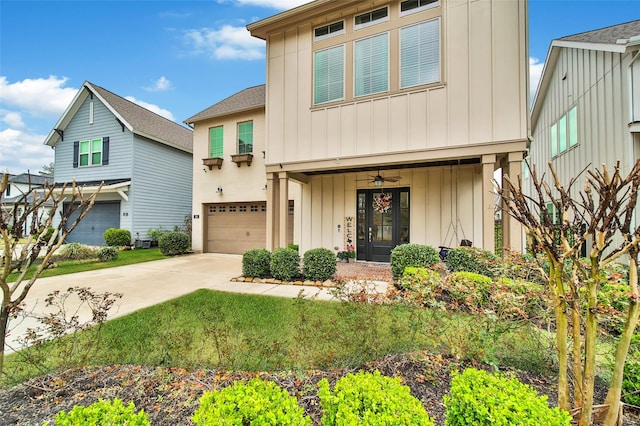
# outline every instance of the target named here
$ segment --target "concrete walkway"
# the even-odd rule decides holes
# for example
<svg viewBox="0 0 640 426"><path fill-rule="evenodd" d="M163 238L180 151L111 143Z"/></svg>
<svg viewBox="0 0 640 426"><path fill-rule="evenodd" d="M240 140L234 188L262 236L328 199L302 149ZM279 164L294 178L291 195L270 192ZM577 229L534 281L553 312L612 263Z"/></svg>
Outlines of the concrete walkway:
<svg viewBox="0 0 640 426"><path fill-rule="evenodd" d="M109 311L109 319L120 316L187 294L199 289L207 289L230 292L293 298L300 296L322 300L333 300L334 296L329 289L312 286L235 282L229 280L242 275L241 255L213 254L194 254L124 266L37 279L25 302L27 312L44 313L45 300L48 294L56 290L64 291L71 287L89 287L96 293L110 292L124 294ZM34 320L14 321L9 324L10 333L7 339L7 346L18 348L16 338L24 335L26 329L38 325ZM86 309L79 312L82 322L90 317L90 311ZM69 300L68 312L76 311L75 301ZM386 284L384 289L380 288L378 291L386 292ZM11 352L9 347L5 352Z"/></svg>

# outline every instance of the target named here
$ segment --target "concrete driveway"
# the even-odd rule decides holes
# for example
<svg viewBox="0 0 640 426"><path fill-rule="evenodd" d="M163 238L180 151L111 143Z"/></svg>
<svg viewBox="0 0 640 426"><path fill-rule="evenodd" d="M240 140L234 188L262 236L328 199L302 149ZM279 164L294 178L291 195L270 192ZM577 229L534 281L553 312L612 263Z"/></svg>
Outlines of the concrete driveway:
<svg viewBox="0 0 640 426"><path fill-rule="evenodd" d="M123 293L123 297L119 299L109 312L109 318L125 315L140 309L166 301L203 288L221 291L295 298L302 290L305 297L312 297L323 300L330 300L334 298L329 290L315 287L256 283L230 282L231 279L241 275L241 255L213 254L196 254L124 266L38 279L25 300L27 312L43 313L47 295L56 290L64 291L70 287L89 287L96 293L112 292ZM15 321L9 324L10 331L5 352L11 352L10 347L18 349L16 338L23 335L26 329L37 325L36 321L28 319L21 322ZM90 317L90 311L86 309L79 312L82 322ZM73 312L76 308L75 301L69 300L68 304L69 312Z"/></svg>

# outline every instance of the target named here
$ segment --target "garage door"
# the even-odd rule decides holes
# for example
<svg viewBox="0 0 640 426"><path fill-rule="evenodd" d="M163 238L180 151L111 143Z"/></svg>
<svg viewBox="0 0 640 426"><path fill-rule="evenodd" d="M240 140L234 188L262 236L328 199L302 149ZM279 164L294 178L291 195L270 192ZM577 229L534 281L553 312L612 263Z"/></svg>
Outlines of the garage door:
<svg viewBox="0 0 640 426"><path fill-rule="evenodd" d="M88 245L105 245L103 234L108 228L120 228L120 202L105 202L103 203L96 203L74 230L66 239L67 242L76 242ZM70 219L70 223L78 216L79 212L75 212Z"/></svg>
<svg viewBox="0 0 640 426"><path fill-rule="evenodd" d="M234 203L214 204L208 206L207 237L207 252L220 253L241 254L253 248L264 248L266 243L266 202L256 202L254 203Z"/></svg>

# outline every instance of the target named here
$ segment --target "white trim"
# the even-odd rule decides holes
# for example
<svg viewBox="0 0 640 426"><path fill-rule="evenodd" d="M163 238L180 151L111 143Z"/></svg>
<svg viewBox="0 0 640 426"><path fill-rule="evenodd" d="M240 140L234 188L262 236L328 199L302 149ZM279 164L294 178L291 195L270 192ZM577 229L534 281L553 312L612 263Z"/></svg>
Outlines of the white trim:
<svg viewBox="0 0 640 426"><path fill-rule="evenodd" d="M403 2L402 0L399 5L400 7L399 16L401 17L415 13L421 12L430 9L440 6L440 2L441 1L437 0L432 3L430 3L426 5L404 11L401 10L401 5Z"/></svg>
<svg viewBox="0 0 640 426"><path fill-rule="evenodd" d="M353 20L354 30L358 30L364 28L381 23L389 21L389 9L388 5L383 7L374 9L367 12L358 14L359 15L354 15ZM366 15L386 8L387 14L385 17L370 21L366 23L360 24L356 24L356 19L357 17Z"/></svg>
<svg viewBox="0 0 640 426"><path fill-rule="evenodd" d="M331 23L313 28L314 38L314 42L324 40L333 37L346 34L346 30L345 21L344 19L332 22ZM315 33L316 30L322 28L326 27L330 27L335 24L340 23L338 22L342 22L343 26L341 30L333 32L328 32L327 34L320 36L316 36Z"/></svg>

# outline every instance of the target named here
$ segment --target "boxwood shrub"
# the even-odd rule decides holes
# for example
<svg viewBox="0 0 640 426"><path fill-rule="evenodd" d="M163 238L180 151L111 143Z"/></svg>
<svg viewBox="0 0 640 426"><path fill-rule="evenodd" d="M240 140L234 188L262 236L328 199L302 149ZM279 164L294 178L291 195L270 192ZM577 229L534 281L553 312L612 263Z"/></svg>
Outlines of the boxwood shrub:
<svg viewBox="0 0 640 426"><path fill-rule="evenodd" d="M98 259L102 262L107 262L112 261L117 259L119 253L118 248L110 246L111 247L103 247L99 249L97 253Z"/></svg>
<svg viewBox="0 0 640 426"><path fill-rule="evenodd" d="M394 280L399 280L404 271L405 267L409 266L414 267L430 267L436 264L440 261L439 255L436 249L431 246L415 244L403 244L395 247L391 253L391 267Z"/></svg>
<svg viewBox="0 0 640 426"><path fill-rule="evenodd" d="M441 282L442 278L438 272L427 268L406 267L402 276L397 285L401 289L414 299L418 299L423 305L436 306L436 299L441 293Z"/></svg>
<svg viewBox="0 0 640 426"><path fill-rule="evenodd" d="M55 422L56 426L81 426L90 425L113 426L127 425L130 426L151 426L147 413L142 410L136 413L135 405L132 401L126 406L117 397L113 402L101 400L86 407L82 406L76 406L68 413L63 410L58 413L55 418Z"/></svg>
<svg viewBox="0 0 640 426"><path fill-rule="evenodd" d="M465 305L472 310L481 308L487 306L491 293L493 281L489 277L479 274L471 272L454 272L447 277L442 283L443 289L447 291L452 301Z"/></svg>
<svg viewBox="0 0 640 426"><path fill-rule="evenodd" d="M336 257L333 251L326 248L316 248L305 251L303 258L303 274L307 279L321 281L327 280L333 277L336 272Z"/></svg>
<svg viewBox="0 0 640 426"><path fill-rule="evenodd" d="M469 247L455 247L449 251L444 261L449 271L454 272L463 271L468 272L472 272L494 278L499 264L499 259L491 252L477 248Z"/></svg>
<svg viewBox="0 0 640 426"><path fill-rule="evenodd" d="M299 275L300 257L297 251L287 248L277 248L271 253L270 271L272 276L277 279L284 281L289 281Z"/></svg>
<svg viewBox="0 0 640 426"><path fill-rule="evenodd" d="M533 388L515 379L498 374L490 374L485 371L468 368L461 374L454 372L452 377L450 395L445 395L444 402L446 409L445 425L449 426L516 425L527 425L570 426L571 417L568 413L557 408L549 408L546 396L539 396Z"/></svg>
<svg viewBox="0 0 640 426"><path fill-rule="evenodd" d="M129 231L124 229L110 228L105 231L103 235L105 242L108 246L125 246L131 244L131 235Z"/></svg>
<svg viewBox="0 0 640 426"><path fill-rule="evenodd" d="M171 231L163 234L159 237L158 245L163 255L170 256L188 253L189 249L189 235L180 231Z"/></svg>
<svg viewBox="0 0 640 426"><path fill-rule="evenodd" d="M267 249L261 248L255 248L244 253L242 259L242 272L245 277L264 277L270 274L271 253Z"/></svg>
<svg viewBox="0 0 640 426"><path fill-rule="evenodd" d="M290 425L301 426L311 425L311 420L304 413L303 409L298 404L296 398L289 395L286 390L269 381L265 381L258 378L254 378L246 384L242 382L236 382L231 386L215 391L206 391L200 399L200 405L192 417L193 422L198 426L213 425L246 425L283 426Z"/></svg>
<svg viewBox="0 0 640 426"><path fill-rule="evenodd" d="M361 425L375 426L380 425L390 426L419 425L435 425L419 400L411 395L409 387L401 384L400 378L394 378L383 376L377 371L372 373L366 372L360 372L356 374L349 373L338 380L333 391L329 389L328 379L324 378L318 383L319 389L318 393L323 411L322 424L326 426Z"/></svg>

